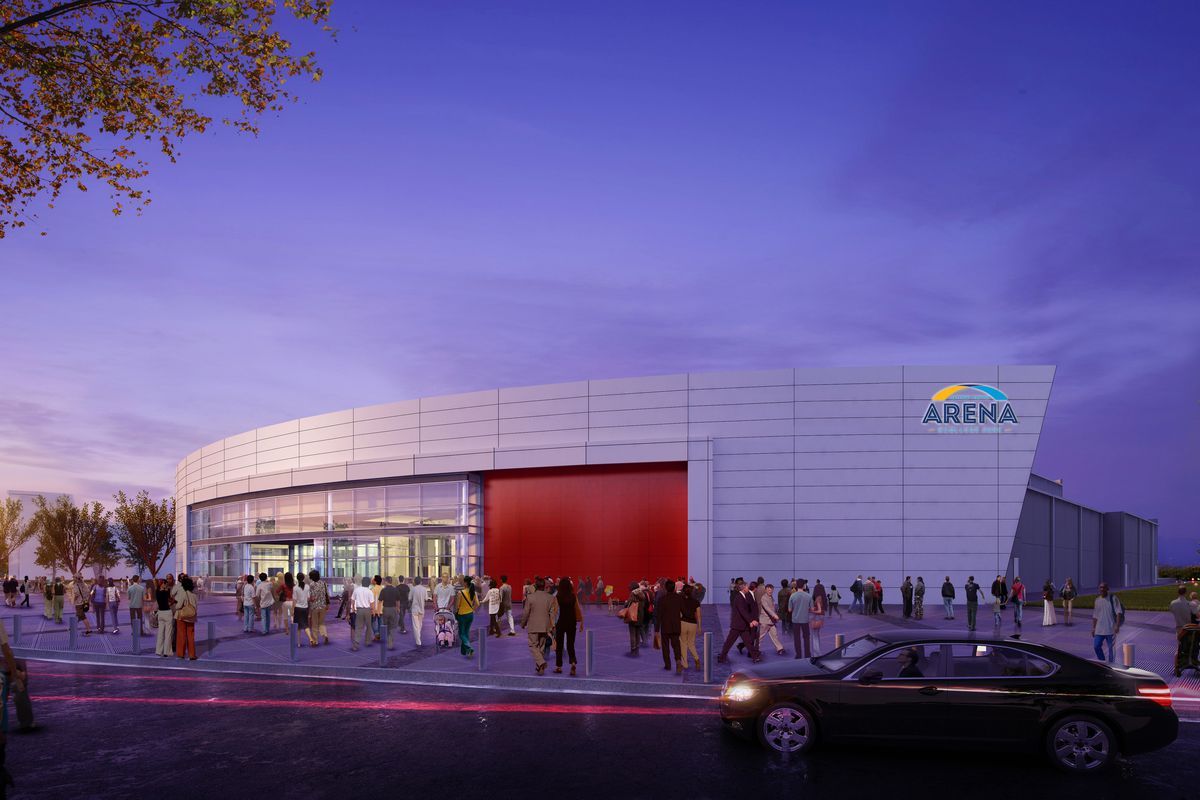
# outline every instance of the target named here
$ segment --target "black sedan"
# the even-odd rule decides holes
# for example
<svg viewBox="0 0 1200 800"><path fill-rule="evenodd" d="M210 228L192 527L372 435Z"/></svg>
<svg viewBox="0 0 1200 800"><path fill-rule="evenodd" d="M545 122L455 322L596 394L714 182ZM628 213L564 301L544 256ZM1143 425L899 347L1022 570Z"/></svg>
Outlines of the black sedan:
<svg viewBox="0 0 1200 800"><path fill-rule="evenodd" d="M887 631L864 636L820 657L754 666L734 672L724 686L720 701L722 720L730 731L757 738L770 749L784 753L803 753L820 741L986 746L1046 752L1056 765L1071 772L1096 772L1111 763L1117 753L1134 754L1164 747L1176 739L1179 727L1168 687L1160 677L1145 670L1116 668L1074 656L1050 647L1017 640Z"/></svg>

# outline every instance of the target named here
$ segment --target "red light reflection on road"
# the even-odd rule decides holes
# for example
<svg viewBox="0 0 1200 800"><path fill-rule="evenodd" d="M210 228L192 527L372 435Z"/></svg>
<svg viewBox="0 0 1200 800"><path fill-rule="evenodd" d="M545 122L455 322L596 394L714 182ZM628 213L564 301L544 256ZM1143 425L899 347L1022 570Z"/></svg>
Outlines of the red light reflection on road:
<svg viewBox="0 0 1200 800"><path fill-rule="evenodd" d="M396 711L438 713L491 713L601 715L664 715L685 716L712 715L712 709L686 709L667 707L648 707L581 704L487 703L465 703L391 700L363 701L245 699L235 698L183 698L53 695L40 695L36 698L42 702L74 702L108 704L139 704L177 706L227 706L239 708L282 708L366 711Z"/></svg>

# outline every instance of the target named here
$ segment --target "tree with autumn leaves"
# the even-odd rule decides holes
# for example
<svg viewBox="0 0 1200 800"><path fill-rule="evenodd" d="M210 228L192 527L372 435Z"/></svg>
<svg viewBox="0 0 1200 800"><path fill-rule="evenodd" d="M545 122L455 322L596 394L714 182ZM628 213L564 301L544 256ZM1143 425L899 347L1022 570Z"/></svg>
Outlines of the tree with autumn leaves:
<svg viewBox="0 0 1200 800"><path fill-rule="evenodd" d="M0 235L31 220L30 205L43 195L51 207L64 189L73 186L84 192L99 184L108 192L114 215L124 212L127 202L138 212L151 201L141 183L149 172L148 147L174 163L185 136L206 131L216 118L240 131L256 134L258 117L296 98L284 83L293 78L319 79L322 73L312 52L297 53L282 31L289 17L327 31L332 0L0 0Z"/></svg>
<svg viewBox="0 0 1200 800"><path fill-rule="evenodd" d="M118 501L113 511L106 511L100 502L76 504L67 496L60 496L51 504L42 496L35 498L36 510L23 534L27 538L37 537L36 563L48 569L63 569L72 575L92 566L105 570L115 567L122 557L138 568L156 577L175 548L175 502L172 497L155 503L144 489L131 499L121 490L113 497Z"/></svg>

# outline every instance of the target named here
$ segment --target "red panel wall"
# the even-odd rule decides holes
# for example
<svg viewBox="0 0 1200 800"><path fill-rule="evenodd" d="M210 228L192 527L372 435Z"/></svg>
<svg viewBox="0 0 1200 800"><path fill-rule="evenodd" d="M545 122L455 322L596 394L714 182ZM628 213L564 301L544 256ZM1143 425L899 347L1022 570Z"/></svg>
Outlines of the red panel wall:
<svg viewBox="0 0 1200 800"><path fill-rule="evenodd" d="M537 575L592 577L593 585L598 574L615 587L618 598L627 596L629 581L687 575L687 476L685 463L662 463L503 470L483 474L484 528L484 572L493 576L507 574L518 596L525 578Z"/></svg>

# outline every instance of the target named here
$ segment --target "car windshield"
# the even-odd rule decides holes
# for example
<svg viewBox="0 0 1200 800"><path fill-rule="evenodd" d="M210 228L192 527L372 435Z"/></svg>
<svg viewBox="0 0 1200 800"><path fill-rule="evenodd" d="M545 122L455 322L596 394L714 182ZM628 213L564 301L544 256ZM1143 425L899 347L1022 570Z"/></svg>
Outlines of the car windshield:
<svg viewBox="0 0 1200 800"><path fill-rule="evenodd" d="M829 671L836 671L845 667L876 650L885 643L870 635L866 635L847 643L843 646L823 655L813 659L813 663Z"/></svg>

